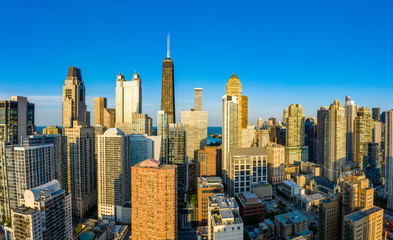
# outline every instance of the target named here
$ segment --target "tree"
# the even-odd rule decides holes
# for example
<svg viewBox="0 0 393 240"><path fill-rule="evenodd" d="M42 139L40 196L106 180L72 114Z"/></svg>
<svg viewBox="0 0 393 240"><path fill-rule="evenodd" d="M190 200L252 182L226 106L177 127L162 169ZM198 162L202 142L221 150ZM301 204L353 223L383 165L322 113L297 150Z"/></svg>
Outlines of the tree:
<svg viewBox="0 0 393 240"><path fill-rule="evenodd" d="M82 226L83 228L82 223L79 223L76 228L75 231L77 235L80 231L82 231Z"/></svg>

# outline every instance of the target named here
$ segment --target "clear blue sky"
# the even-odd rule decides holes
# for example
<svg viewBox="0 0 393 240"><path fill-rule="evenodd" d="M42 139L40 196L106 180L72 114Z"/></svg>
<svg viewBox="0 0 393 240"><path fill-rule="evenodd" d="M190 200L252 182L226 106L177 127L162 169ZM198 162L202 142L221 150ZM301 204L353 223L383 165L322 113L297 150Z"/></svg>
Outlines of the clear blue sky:
<svg viewBox="0 0 393 240"><path fill-rule="evenodd" d="M261 0L257 1L154 1L3 1L0 12L0 100L15 95L28 96L36 105L36 125L61 125L61 100L62 88L69 66L80 67L87 91L88 109L93 110L92 97L101 96L108 97L109 107L114 107L115 83L116 76L120 71L130 80L135 69L141 74L143 90L143 112L155 118L160 105L162 60L166 57L166 33L171 32L171 55L175 65L176 116L180 122L180 110L193 108L193 88L202 87L204 91L204 109L208 111L209 126L221 126L221 98L225 91L225 84L233 72L237 74L243 86L243 94L249 96L249 122L255 124L258 117L267 118L273 116L282 119L282 109L293 103L302 104L306 116L315 116L320 105L330 105L336 97L343 102L347 94L359 105L369 107L379 106L384 110L392 108L393 98L393 4L392 0L368 1L326 1Z"/></svg>

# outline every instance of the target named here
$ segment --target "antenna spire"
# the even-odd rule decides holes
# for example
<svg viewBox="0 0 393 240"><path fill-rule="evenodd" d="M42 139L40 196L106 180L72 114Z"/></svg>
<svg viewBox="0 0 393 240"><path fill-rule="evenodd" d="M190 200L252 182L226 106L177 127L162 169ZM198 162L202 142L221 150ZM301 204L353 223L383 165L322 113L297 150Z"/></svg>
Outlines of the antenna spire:
<svg viewBox="0 0 393 240"><path fill-rule="evenodd" d="M167 40L167 58L170 58L170 34L168 31Z"/></svg>

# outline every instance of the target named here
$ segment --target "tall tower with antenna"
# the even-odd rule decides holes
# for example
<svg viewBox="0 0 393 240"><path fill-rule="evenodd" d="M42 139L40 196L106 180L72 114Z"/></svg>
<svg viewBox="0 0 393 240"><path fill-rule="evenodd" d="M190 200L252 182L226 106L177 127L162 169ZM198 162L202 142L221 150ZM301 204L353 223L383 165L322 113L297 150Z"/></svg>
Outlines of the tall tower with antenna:
<svg viewBox="0 0 393 240"><path fill-rule="evenodd" d="M161 105L161 110L163 110L167 113L168 117L168 123L174 123L176 122L175 115L175 103L174 80L174 67L173 62L170 57L170 35L168 32L167 41L167 56L163 61L162 82Z"/></svg>

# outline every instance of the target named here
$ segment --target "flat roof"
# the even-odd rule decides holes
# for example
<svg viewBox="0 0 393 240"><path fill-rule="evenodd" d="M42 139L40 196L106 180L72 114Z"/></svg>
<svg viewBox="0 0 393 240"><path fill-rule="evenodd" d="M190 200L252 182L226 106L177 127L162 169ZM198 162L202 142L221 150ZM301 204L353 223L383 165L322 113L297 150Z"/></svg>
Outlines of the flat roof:
<svg viewBox="0 0 393 240"><path fill-rule="evenodd" d="M383 212L383 209L375 206L367 209L363 209L353 213L346 216L344 217L349 219L351 220L355 222L372 214L382 210Z"/></svg>
<svg viewBox="0 0 393 240"><path fill-rule="evenodd" d="M288 225L294 223L300 222L308 219L307 216L303 215L300 211L293 211L295 212L291 212L279 215L277 215L274 217L285 225Z"/></svg>
<svg viewBox="0 0 393 240"><path fill-rule="evenodd" d="M285 180L283 181L282 182L282 183L287 185L295 187L293 186L299 186L300 187L300 185L299 185L295 182L290 180Z"/></svg>
<svg viewBox="0 0 393 240"><path fill-rule="evenodd" d="M251 156L266 155L266 149L262 147L263 148L257 148L253 147L255 148L231 148L230 150L230 154L233 156L242 155Z"/></svg>
<svg viewBox="0 0 393 240"><path fill-rule="evenodd" d="M296 195L300 198L307 202L311 202L313 201L326 199L327 198L322 195L323 194L316 193L318 194L308 195L303 194L301 195Z"/></svg>

